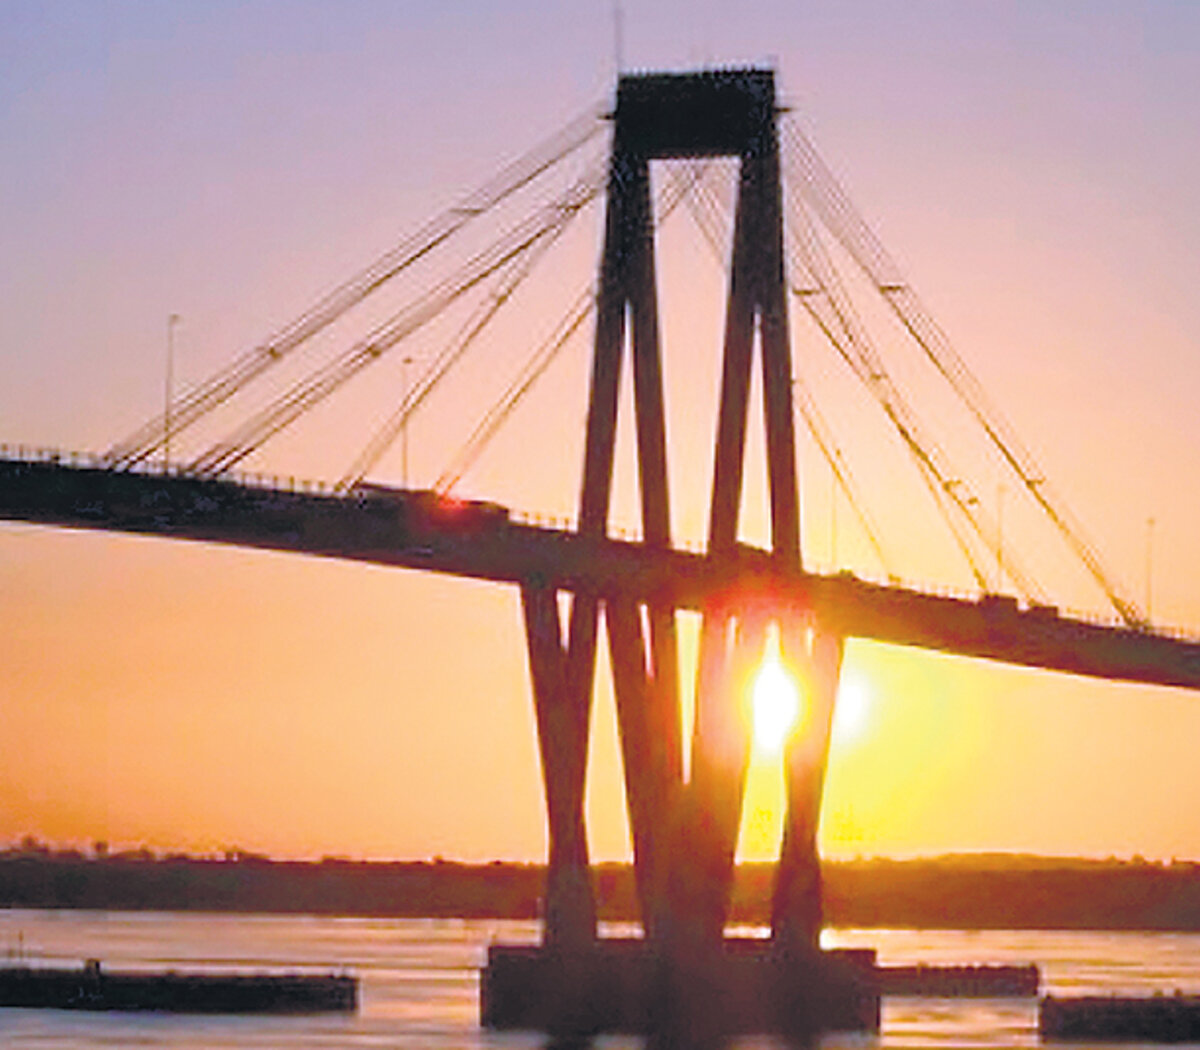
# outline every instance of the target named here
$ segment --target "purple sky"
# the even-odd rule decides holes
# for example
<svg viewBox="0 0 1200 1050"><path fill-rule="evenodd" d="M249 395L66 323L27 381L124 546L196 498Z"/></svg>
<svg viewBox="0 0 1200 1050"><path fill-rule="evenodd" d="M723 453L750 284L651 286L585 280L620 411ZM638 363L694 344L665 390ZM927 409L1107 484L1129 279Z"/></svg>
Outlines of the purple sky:
<svg viewBox="0 0 1200 1050"><path fill-rule="evenodd" d="M100 451L161 407L166 315L176 311L179 381L197 381L298 313L318 294L613 88L613 7L598 3L7 2L0 16L0 441ZM1154 517L1155 619L1200 631L1200 496L1193 478L1200 449L1200 8L1191 3L625 2L622 22L626 69L771 62L795 115L1137 598L1145 596L1147 518ZM535 857L542 848L540 799L521 643L512 596L465 584L237 552L0 526L0 719L28 745L0 770L0 841L24 834L203 847L229 842L278 852ZM1096 685L858 647L850 660L877 700L875 742L833 757L825 845L840 852L923 852L976 847L1200 857L1200 775L1192 758L1200 707L1182 694ZM464 482L467 491L547 514L572 512L586 359L581 344L509 441ZM592 814L597 853L624 850L611 725L601 721ZM904 505L888 490L874 508L916 580L961 584L906 522ZM247 467L318 477L339 469L314 438L271 450ZM806 458L808 553L829 560L828 476ZM413 480L428 485L448 457L437 419L413 423ZM869 481L875 451L851 419L847 448ZM576 250L584 280L599 236L595 218ZM680 440L683 470L703 476L704 449ZM873 569L846 524L841 559ZM1098 609L1094 595L1065 582L1061 602ZM529 447L566 450L531 471ZM705 480L679 494L702 506ZM1033 561L1059 557L1031 538ZM995 501L997 480L985 475L980 491Z"/></svg>

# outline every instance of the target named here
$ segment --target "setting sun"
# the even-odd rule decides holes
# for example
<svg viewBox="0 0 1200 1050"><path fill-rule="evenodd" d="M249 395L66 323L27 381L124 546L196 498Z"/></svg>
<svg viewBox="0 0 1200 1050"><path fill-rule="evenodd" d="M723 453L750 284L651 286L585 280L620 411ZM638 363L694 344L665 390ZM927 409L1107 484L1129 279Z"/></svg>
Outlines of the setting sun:
<svg viewBox="0 0 1200 1050"><path fill-rule="evenodd" d="M774 753L779 751L800 718L800 697L796 682L784 666L777 650L775 644L768 649L754 682L752 693L754 747L761 752Z"/></svg>

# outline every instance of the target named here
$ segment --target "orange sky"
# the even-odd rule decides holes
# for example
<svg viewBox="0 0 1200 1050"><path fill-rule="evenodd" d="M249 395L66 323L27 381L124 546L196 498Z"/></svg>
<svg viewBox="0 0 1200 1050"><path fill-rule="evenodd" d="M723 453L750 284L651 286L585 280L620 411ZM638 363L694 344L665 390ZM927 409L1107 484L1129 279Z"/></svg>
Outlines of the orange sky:
<svg viewBox="0 0 1200 1050"><path fill-rule="evenodd" d="M0 17L0 155L5 156L0 271L0 441L100 450L159 408L166 314L177 311L181 381L196 381L257 341L415 224L610 90L608 11L582 4L576 18L531 0L466 16L448 10L412 16L350 3L335 26L323 5L296 4L289 25L275 24L270 5L173 5L171 12L10 3ZM1154 515L1155 619L1200 629L1200 503L1191 470L1200 446L1200 300L1200 157L1196 145L1200 19L1187 4L1080 9L1074 17L984 5L969 13L928 6L747 3L697 16L682 39L680 10L665 2L627 10L628 61L641 67L774 57L788 98L804 126L1138 599L1144 598L1146 519ZM544 853L542 802L516 595L499 587L278 555L1 525L0 546L0 843L31 833L47 839L203 850L232 846L298 856L538 858ZM866 711L857 733L840 732L831 758L821 842L829 854L927 853L966 849L1198 857L1200 703L1182 692L1093 683L853 642L845 680ZM707 498L723 280L686 224L664 248L662 282L676 521L682 537L699 537ZM582 343L559 365L463 484L463 491L550 515L572 514L578 477L587 363ZM905 576L932 585L970 582L824 349L797 319L795 367L819 387ZM364 402L350 402L246 466L308 477L335 477L366 437ZM596 710L588 818L596 856L628 853L610 695L602 684ZM412 480L428 485L444 465L489 373L507 367L515 338L412 427ZM807 557L879 572L844 505L831 523L828 469L802 448ZM1011 500L1006 526L1062 604L1100 610L1098 600ZM743 853L768 857L778 839L778 769L765 760L752 770ZM594 212L567 251L561 283L586 279L600 232ZM616 520L632 523L633 474L623 433ZM933 401L943 440L957 450L967 434ZM761 487L749 491L747 536L762 539ZM979 497L995 502L1000 478L984 471ZM374 393L395 401L396 370ZM395 455L378 476L399 480ZM530 50L533 36L560 48Z"/></svg>

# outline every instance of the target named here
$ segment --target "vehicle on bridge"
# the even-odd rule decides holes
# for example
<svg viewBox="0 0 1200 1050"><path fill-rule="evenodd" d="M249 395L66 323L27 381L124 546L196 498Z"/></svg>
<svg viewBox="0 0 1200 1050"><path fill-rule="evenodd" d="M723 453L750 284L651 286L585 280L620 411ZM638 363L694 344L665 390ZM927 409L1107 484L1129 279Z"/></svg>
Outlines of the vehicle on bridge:
<svg viewBox="0 0 1200 1050"><path fill-rule="evenodd" d="M475 533L506 526L510 520L510 508L495 502L460 498L428 489L410 489L360 481L350 492L365 508L400 513L406 526L417 529L423 528L440 531Z"/></svg>

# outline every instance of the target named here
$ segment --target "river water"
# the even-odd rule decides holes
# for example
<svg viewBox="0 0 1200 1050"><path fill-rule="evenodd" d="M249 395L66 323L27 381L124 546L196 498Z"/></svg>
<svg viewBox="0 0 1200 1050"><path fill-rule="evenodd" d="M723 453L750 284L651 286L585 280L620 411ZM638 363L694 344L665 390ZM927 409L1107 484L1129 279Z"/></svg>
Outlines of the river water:
<svg viewBox="0 0 1200 1050"><path fill-rule="evenodd" d="M540 1050L546 1043L535 1036L485 1033L478 1029L478 971L491 941L534 942L539 934L535 923L161 913L15 911L0 911L0 955L22 954L32 964L76 965L86 958L100 958L108 968L353 972L361 978L361 1004L357 1014L294 1018L150 1016L0 1009L0 1047L27 1050L77 1050L126 1047L213 1050L238 1048L372 1050ZM826 947L875 947L881 963L1036 963L1042 968L1043 990L1065 994L1150 992L1177 989L1200 994L1200 934L1099 932L859 930L826 930ZM877 1037L833 1035L821 1041L825 1050L926 1046L1004 1047L1037 1045L1036 1008L1032 1001L893 999L884 1000L882 1030ZM635 1050L641 1041L624 1038L597 1039L596 1050ZM737 1050L774 1046L771 1040L746 1038L730 1045ZM606 933L629 933L615 926Z"/></svg>

